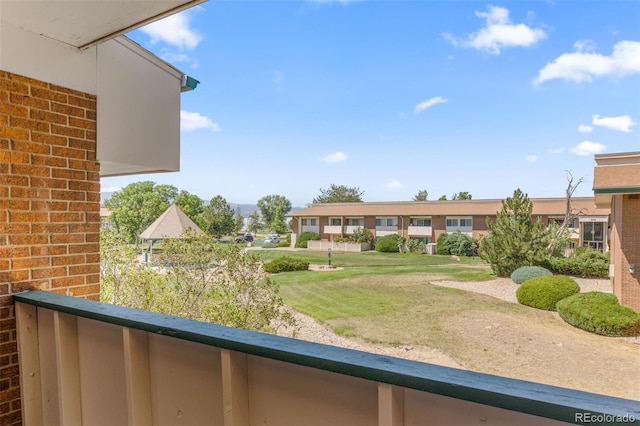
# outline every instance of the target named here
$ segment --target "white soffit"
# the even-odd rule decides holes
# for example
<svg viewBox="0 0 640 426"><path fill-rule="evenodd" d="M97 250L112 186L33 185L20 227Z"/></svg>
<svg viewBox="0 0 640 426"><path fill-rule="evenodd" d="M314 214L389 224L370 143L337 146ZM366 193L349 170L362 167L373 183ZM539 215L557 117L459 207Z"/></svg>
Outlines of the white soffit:
<svg viewBox="0 0 640 426"><path fill-rule="evenodd" d="M61 0L0 0L0 21L30 32L47 37L80 49L86 48L149 23L204 2L205 0L86 0L79 1Z"/></svg>

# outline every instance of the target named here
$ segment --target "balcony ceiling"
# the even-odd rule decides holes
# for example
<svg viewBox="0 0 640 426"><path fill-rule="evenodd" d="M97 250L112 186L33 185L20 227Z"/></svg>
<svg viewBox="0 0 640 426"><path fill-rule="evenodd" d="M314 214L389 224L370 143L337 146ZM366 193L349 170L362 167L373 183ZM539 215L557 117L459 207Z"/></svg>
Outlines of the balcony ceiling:
<svg viewBox="0 0 640 426"><path fill-rule="evenodd" d="M62 0L0 0L0 21L11 25L58 41L77 48L83 49L132 30L144 25L204 2L205 0L92 0L75 1Z"/></svg>

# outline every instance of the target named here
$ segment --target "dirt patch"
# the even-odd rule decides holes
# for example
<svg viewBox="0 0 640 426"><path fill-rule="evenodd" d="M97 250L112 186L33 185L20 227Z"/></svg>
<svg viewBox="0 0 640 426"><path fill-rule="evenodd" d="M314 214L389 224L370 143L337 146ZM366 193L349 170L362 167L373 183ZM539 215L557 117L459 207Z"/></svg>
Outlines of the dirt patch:
<svg viewBox="0 0 640 426"><path fill-rule="evenodd" d="M342 270L345 269L341 267L337 267L333 265L321 264L310 264L309 266L309 270L314 271L333 271Z"/></svg>
<svg viewBox="0 0 640 426"><path fill-rule="evenodd" d="M536 310L531 311L532 315L526 319L493 310L472 310L424 326L441 328L442 339L457 339L460 343L446 353L430 347L412 344L379 344L335 334L331 329L301 314L295 314L300 322L299 338L316 342L425 362L487 373L636 400L640 400L640 373L638 367L640 356L640 338L613 338L596 335L573 327L566 323L555 313ZM514 303L517 286L507 278L481 282L432 282L437 285L477 292ZM328 321L330 326L342 330L342 334L348 335L351 329L360 331L367 327L394 327L393 323L388 321L378 324L369 317ZM578 280L583 291L610 291L607 280Z"/></svg>

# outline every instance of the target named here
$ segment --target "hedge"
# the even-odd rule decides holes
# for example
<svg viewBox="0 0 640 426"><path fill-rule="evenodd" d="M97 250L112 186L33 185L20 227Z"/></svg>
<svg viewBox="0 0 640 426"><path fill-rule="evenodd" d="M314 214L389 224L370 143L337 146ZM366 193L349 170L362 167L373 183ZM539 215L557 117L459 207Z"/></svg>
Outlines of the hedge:
<svg viewBox="0 0 640 426"><path fill-rule="evenodd" d="M307 242L311 240L320 240L320 238L319 234L312 232L302 232L298 237L296 241L295 247L298 248L307 248Z"/></svg>
<svg viewBox="0 0 640 426"><path fill-rule="evenodd" d="M557 312L566 322L581 329L605 336L631 336L640 334L640 314L628 307L620 305L617 298L613 293L593 292L575 294L557 303Z"/></svg>
<svg viewBox="0 0 640 426"><path fill-rule="evenodd" d="M544 276L548 276L552 275L552 272L545 268L538 266L523 266L512 272L511 277L512 281L517 284L521 284L525 281L529 279Z"/></svg>
<svg viewBox="0 0 640 426"><path fill-rule="evenodd" d="M533 278L526 281L520 285L516 292L516 296L519 303L536 308L545 310L556 311L556 304L563 299L579 292L580 288L576 281L566 276L543 276L541 277Z"/></svg>
<svg viewBox="0 0 640 426"><path fill-rule="evenodd" d="M308 270L309 266L309 262L303 260L297 259L292 258L288 256L284 256L273 260L263 265L264 270L269 273L274 273L295 271L299 271Z"/></svg>
<svg viewBox="0 0 640 426"><path fill-rule="evenodd" d="M569 275L583 277L594 277L607 278L609 275L609 253L603 253L597 250L585 247L580 247L575 250L573 255L567 258L563 257L552 257L546 262L545 266L553 272L557 274Z"/></svg>
<svg viewBox="0 0 640 426"><path fill-rule="evenodd" d="M389 234L378 239L375 243L375 250L379 252L399 252L399 244L402 238L399 234Z"/></svg>

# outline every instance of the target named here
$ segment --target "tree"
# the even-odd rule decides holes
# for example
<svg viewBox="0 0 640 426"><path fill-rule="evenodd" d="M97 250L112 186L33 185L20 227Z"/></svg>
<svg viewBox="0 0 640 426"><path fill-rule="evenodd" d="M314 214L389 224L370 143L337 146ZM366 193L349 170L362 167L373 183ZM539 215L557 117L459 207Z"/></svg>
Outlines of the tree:
<svg viewBox="0 0 640 426"><path fill-rule="evenodd" d="M112 239L105 239L101 249L101 263L103 274L103 284L101 288L101 301L204 321L253 330L275 332L280 327L295 327L296 322L291 312L285 307L279 294L279 287L265 274L257 253L245 252L239 245L219 245L206 233L196 234L188 230L184 238L163 240L163 251L158 257L158 262L163 266L164 272L160 273L134 261L135 252L126 251L127 245ZM143 271L146 275L145 279L138 278Z"/></svg>
<svg viewBox="0 0 640 426"><path fill-rule="evenodd" d="M428 196L428 191L426 190L419 190L417 194L413 197L413 201L426 201Z"/></svg>
<svg viewBox="0 0 640 426"><path fill-rule="evenodd" d="M181 190L175 200L175 204L192 220L199 226L198 221L200 216L204 211L204 202L201 198L194 194L192 194L185 190Z"/></svg>
<svg viewBox="0 0 640 426"><path fill-rule="evenodd" d="M437 200L441 201L445 201L447 200L447 196L445 195L443 195Z"/></svg>
<svg viewBox="0 0 640 426"><path fill-rule="evenodd" d="M277 206L275 214L273 220L269 224L269 229L274 232L279 234L287 232L289 228L287 223L284 219L284 215L281 214L281 210L280 206Z"/></svg>
<svg viewBox="0 0 640 426"><path fill-rule="evenodd" d="M269 226L277 218L284 220L284 216L291 210L292 206L290 201L285 197L281 195L267 195L258 200L257 205L261 212L264 222Z"/></svg>
<svg viewBox="0 0 640 426"><path fill-rule="evenodd" d="M470 200L472 199L472 195L468 192L460 192L452 195L452 200Z"/></svg>
<svg viewBox="0 0 640 426"><path fill-rule="evenodd" d="M548 255L551 256L555 254L558 249L569 241L568 230L569 226L579 217L583 210L574 210L572 207L572 197L575 191L583 181L584 177L581 177L578 181L574 183L574 178L571 172L567 169L567 186L565 190L565 215L562 222L551 236L550 242L547 248Z"/></svg>
<svg viewBox="0 0 640 426"><path fill-rule="evenodd" d="M516 269L522 266L534 266L539 265L547 259L547 248L552 230L544 226L541 220L532 221L532 213L533 205L526 194L517 188L512 196L503 201L501 211L497 213L495 223L488 218L486 222L489 233L481 242L480 249L480 254L491 266L494 273L499 276L508 276Z"/></svg>
<svg viewBox="0 0 640 426"><path fill-rule="evenodd" d="M365 191L361 191L358 187L349 187L342 185L329 184L331 185L328 189L320 189L320 195L313 199L312 203L332 203L355 202L363 202L362 197Z"/></svg>
<svg viewBox="0 0 640 426"><path fill-rule="evenodd" d="M247 231L255 235L258 232L263 228L263 224L260 221L260 217L257 211L251 214L248 219Z"/></svg>
<svg viewBox="0 0 640 426"><path fill-rule="evenodd" d="M209 234L217 238L234 233L239 229L238 224L235 218L235 212L226 200L222 196L218 195L211 199L208 205L204 207L204 210L199 219L199 223L202 223L202 229Z"/></svg>
<svg viewBox="0 0 640 426"><path fill-rule="evenodd" d="M111 220L116 230L121 233L130 242L136 241L138 236L162 214L170 205L174 203L178 194L177 188L171 185L159 185L151 181L145 181L130 184L121 190L116 192L105 202L105 206L111 211Z"/></svg>

